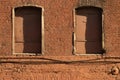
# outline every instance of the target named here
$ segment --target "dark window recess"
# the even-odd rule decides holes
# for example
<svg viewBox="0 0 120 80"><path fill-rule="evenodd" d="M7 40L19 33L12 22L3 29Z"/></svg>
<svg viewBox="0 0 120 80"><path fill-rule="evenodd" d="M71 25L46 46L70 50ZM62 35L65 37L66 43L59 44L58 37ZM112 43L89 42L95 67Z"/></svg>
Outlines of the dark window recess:
<svg viewBox="0 0 120 80"><path fill-rule="evenodd" d="M14 25L15 23L14 28L14 48L15 53L41 53L41 48L42 40L41 35L42 35L41 31L42 25L42 21L41 17L42 13L42 9L41 8L31 7L18 7L20 8L16 8L15 11L15 16L14 23L15 21Z"/></svg>
<svg viewBox="0 0 120 80"><path fill-rule="evenodd" d="M93 7L84 7L82 8L77 8L75 11L75 19L76 23L74 24L76 24L75 29L75 37L76 35L75 45L76 53L81 54L91 54L95 53L100 54L102 53L102 9Z"/></svg>

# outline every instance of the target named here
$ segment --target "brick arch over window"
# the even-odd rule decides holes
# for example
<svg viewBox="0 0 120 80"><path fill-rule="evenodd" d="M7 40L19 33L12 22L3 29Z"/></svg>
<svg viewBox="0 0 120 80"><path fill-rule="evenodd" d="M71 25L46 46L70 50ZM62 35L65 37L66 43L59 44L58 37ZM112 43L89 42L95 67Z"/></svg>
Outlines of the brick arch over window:
<svg viewBox="0 0 120 80"><path fill-rule="evenodd" d="M14 36L13 42L14 46L13 44L14 53L37 53L35 54L43 52L42 51L42 8L35 7L31 6L24 6L22 7L18 7L14 9L14 26L13 33L14 31L13 35L14 34L13 38Z"/></svg>
<svg viewBox="0 0 120 80"><path fill-rule="evenodd" d="M75 49L75 53L78 54L98 54L102 53L102 10L101 8L93 7L78 7L80 8L76 8L75 11L75 43L74 45Z"/></svg>
<svg viewBox="0 0 120 80"><path fill-rule="evenodd" d="M78 0L78 4L77 7L88 6L92 6L96 7L103 8L105 0Z"/></svg>

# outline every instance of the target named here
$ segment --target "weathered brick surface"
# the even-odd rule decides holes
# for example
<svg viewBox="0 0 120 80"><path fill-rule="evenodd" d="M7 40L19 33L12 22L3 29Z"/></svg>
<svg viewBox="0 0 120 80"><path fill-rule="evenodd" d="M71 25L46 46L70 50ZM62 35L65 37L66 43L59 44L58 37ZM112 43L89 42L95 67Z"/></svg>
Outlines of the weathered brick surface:
<svg viewBox="0 0 120 80"><path fill-rule="evenodd" d="M83 57L51 57L47 56L49 57L42 57L38 59L32 59L34 60L28 59L20 59L14 60L16 59L10 59L4 60L6 59L1 59L0 70L0 74L1 80L8 80L6 79L13 80L97 80L119 80L119 74L117 75L112 75L111 70L114 66L120 67L119 66L120 64L115 62L119 62L120 60L112 59L103 59L99 56L100 57L93 56L95 57L85 57L85 55L83 59Z"/></svg>
<svg viewBox="0 0 120 80"><path fill-rule="evenodd" d="M72 55L73 53L73 45L72 47L73 40L72 42L74 27L74 18L73 9L81 5L85 6L85 3L81 4L80 1L84 3L84 0L2 0L0 2L0 80L120 80L120 74L116 75L112 75L111 73L111 69L113 66L117 66L120 68L120 63L119 59L120 55L120 25L119 27L120 19L120 1L118 0L99 0L100 2L103 1L102 5L97 2L92 2L92 0L85 0L86 1L91 1L89 5L93 6L97 3L97 6L99 6L103 8L103 13L104 17L103 22L103 30L105 35L104 40L105 49L106 51L105 56L110 57L108 56L112 56L112 59L107 59L100 56L95 55L79 56ZM33 57L28 55L26 59L10 59L11 58L20 58L20 56L13 56L12 49L12 44L13 46L12 40L13 36L12 35L13 23L12 14L13 16L12 9L16 7L26 5L30 5L28 4L40 6L45 9L44 10L44 41L44 55L39 57L41 58L39 59L27 59ZM48 59L44 58L45 55L50 55L46 58ZM113 59L113 57L119 57L117 59ZM7 56L9 56L7 58L3 59L3 58ZM50 56L54 56L55 57L50 57ZM63 56L65 57L60 57Z"/></svg>
<svg viewBox="0 0 120 80"><path fill-rule="evenodd" d="M97 6L99 1L101 5L101 7L103 7L104 22L103 23L105 37L104 39L105 49L107 53L106 54L114 56L116 55L119 56L119 52L120 48L119 41L119 19L120 15L118 14L120 13L119 6L119 1L106 0L98 1L93 0L93 3L92 0L85 1L79 0L70 0L72 1L66 0L50 0L46 1L42 0L41 1L37 0L12 0L10 1L0 1L0 6L1 12L0 10L0 15L2 15L0 18L0 25L1 33L0 31L1 50L1 54L4 55L12 54L12 35L13 21L12 17L13 13L12 14L12 9L19 6L29 5L40 6L43 8L44 8L44 44L44 54L47 55L72 55L73 49L72 41L74 28L74 18L73 9L79 6L79 5L84 6L88 4L92 6L96 5L95 4L95 2ZM83 4L79 3L82 2L83 2ZM86 3L87 2L89 3Z"/></svg>
<svg viewBox="0 0 120 80"><path fill-rule="evenodd" d="M105 10L104 13L105 18L104 19L104 23L105 37L105 46L107 53L106 54L113 56L120 56L120 52L119 54L120 50L120 39L119 35L120 31L119 32L120 28L119 24L120 18L120 9L119 11L120 6L119 5L120 1L118 1L106 0L106 5L105 3L104 10Z"/></svg>

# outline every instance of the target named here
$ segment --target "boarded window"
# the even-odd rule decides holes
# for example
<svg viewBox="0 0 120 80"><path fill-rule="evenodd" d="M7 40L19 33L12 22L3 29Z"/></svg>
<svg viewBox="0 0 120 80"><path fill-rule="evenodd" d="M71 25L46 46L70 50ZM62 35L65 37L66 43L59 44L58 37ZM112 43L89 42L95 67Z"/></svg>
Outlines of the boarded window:
<svg viewBox="0 0 120 80"><path fill-rule="evenodd" d="M42 9L41 8L31 7L18 7L20 8L16 8L15 11L14 27L14 48L15 53L41 53L41 35L42 35L41 31L41 27L42 23L41 25L42 20L41 17L42 13Z"/></svg>
<svg viewBox="0 0 120 80"><path fill-rule="evenodd" d="M97 53L101 53L102 49L102 10L99 8L89 7L85 7L83 8L77 8L75 11L75 23L76 21L75 26L76 24L75 29L75 38L76 36L75 45L76 53L80 54L89 53L87 54Z"/></svg>

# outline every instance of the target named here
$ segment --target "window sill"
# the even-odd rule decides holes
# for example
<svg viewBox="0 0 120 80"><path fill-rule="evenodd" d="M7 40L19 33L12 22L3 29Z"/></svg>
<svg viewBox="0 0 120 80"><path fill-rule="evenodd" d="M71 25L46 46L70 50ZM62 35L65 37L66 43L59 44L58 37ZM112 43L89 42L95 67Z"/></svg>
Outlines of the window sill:
<svg viewBox="0 0 120 80"><path fill-rule="evenodd" d="M32 56L43 55L41 53L13 53L14 56Z"/></svg>

